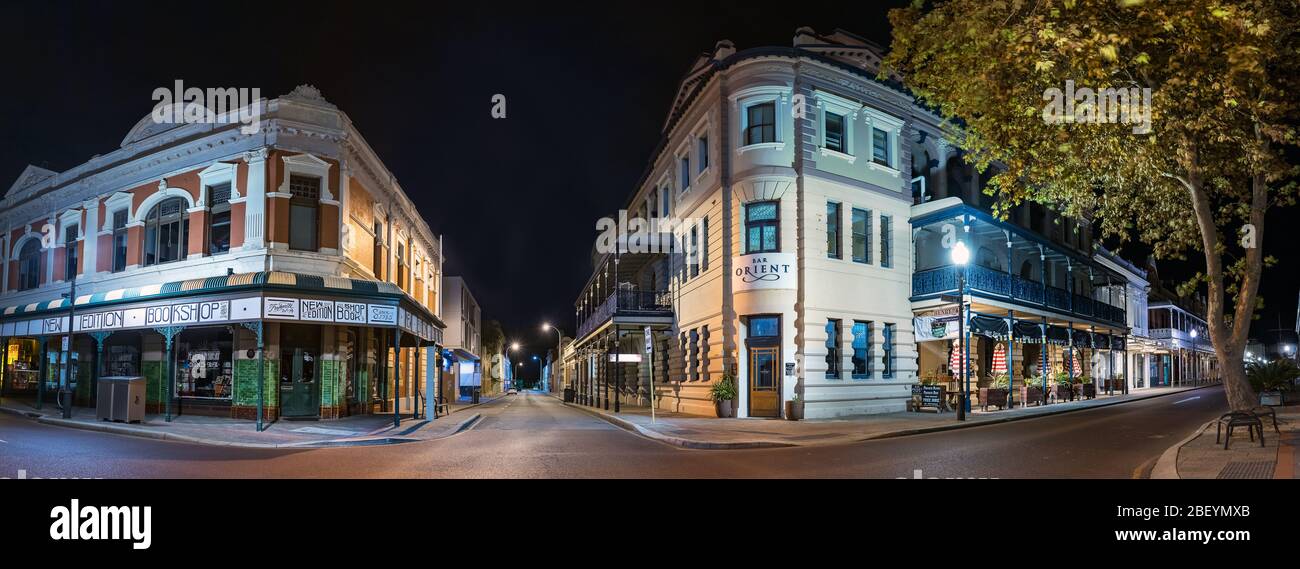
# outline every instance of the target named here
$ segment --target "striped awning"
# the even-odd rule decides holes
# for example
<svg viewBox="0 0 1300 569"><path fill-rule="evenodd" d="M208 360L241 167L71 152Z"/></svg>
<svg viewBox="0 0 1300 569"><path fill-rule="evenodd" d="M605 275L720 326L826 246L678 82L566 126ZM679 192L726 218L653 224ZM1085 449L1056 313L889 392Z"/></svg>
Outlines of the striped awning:
<svg viewBox="0 0 1300 569"><path fill-rule="evenodd" d="M333 292L346 291L365 294L404 295L404 291L392 283L337 277L328 277L276 271L234 274L118 289L77 296L75 303L77 307L90 307L101 304L135 300L149 300L155 297L171 296L191 292L218 292L269 285L288 287L304 291ZM0 310L0 317L25 316L53 310L66 309L69 303L66 298L54 299L8 306Z"/></svg>

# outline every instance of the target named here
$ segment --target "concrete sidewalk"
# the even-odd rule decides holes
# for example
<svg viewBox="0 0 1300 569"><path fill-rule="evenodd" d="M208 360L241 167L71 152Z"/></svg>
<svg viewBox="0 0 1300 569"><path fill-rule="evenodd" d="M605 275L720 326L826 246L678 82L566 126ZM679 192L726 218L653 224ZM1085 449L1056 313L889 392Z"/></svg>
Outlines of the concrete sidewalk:
<svg viewBox="0 0 1300 569"><path fill-rule="evenodd" d="M1208 422L1186 439L1167 450L1160 458L1152 471L1151 478L1168 479L1295 479L1300 471L1300 453L1295 452L1300 444L1300 406L1275 407L1278 423L1276 430L1270 420L1264 419L1264 444L1253 441L1245 429L1237 428L1228 449L1224 449L1222 437L1216 441L1216 435L1226 436L1226 430L1216 434L1216 421Z"/></svg>
<svg viewBox="0 0 1300 569"><path fill-rule="evenodd" d="M96 420L94 408L75 407L71 419L64 419L60 410L51 403L38 410L28 401L5 398L0 404L0 411L29 418L50 425L164 440L213 445L252 448L316 448L404 443L442 438L467 430L480 419L480 414L466 411L505 398L499 396L476 403L458 402L449 405L448 414L431 421L413 418L408 411L403 413L400 426L394 426L392 414L364 415L326 421L305 421L281 420L265 424L263 432L257 432L255 422L228 418L191 415L174 416L172 422L165 422L163 415L150 414L139 424L118 423Z"/></svg>
<svg viewBox="0 0 1300 569"><path fill-rule="evenodd" d="M984 412L977 409L968 414L966 422L957 422L955 413L904 412L819 420L790 421L775 419L723 419L659 412L653 423L648 407L623 407L620 413L569 403L565 405L591 413L613 424L655 440L684 448L699 449L744 449L832 445L987 425L1102 407L1175 394L1218 384L1184 387L1150 388L1126 395L1100 396L1094 399L999 411Z"/></svg>

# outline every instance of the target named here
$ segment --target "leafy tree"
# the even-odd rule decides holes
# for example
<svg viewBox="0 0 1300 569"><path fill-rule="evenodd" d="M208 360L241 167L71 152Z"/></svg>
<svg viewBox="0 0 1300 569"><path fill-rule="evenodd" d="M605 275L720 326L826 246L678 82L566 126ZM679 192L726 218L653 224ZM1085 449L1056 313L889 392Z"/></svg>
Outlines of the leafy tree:
<svg viewBox="0 0 1300 569"><path fill-rule="evenodd" d="M1252 406L1256 398L1244 374L1243 356L1263 268L1273 260L1263 254L1265 213L1270 207L1294 203L1297 96L1300 80L1300 0L951 0L890 11L894 39L882 73L896 73L916 96L950 121L947 134L981 170L998 165L986 192L997 196L997 214L1028 200L1046 204L1074 217L1094 220L1104 237L1123 242L1136 238L1152 246L1158 258L1185 258L1188 252L1204 256L1205 270L1183 286L1184 293L1204 284L1208 293L1208 326L1232 409ZM1078 89L1139 89L1149 89L1149 105L1100 106L1122 101L1076 93L1073 113L1052 107L1054 89L1064 91L1069 80ZM1149 132L1135 121L1149 111Z"/></svg>

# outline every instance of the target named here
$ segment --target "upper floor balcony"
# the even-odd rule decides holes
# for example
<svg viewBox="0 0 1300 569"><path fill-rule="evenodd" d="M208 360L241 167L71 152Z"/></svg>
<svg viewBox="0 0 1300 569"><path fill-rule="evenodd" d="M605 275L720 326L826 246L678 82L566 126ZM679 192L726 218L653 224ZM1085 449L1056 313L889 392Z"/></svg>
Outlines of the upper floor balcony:
<svg viewBox="0 0 1300 569"><path fill-rule="evenodd" d="M912 220L914 252L916 256L912 300L920 300L958 293L962 268L951 261L951 247L959 240L965 241L972 257L965 269L967 293L1010 304L1054 313L1069 319L1087 320L1114 326L1125 326L1127 322L1125 304L1126 279L1092 260L1013 224L1002 222L977 209L955 201L949 206L918 212Z"/></svg>
<svg viewBox="0 0 1300 569"><path fill-rule="evenodd" d="M600 262L575 304L577 321L576 340L581 342L608 322L617 322L624 320L635 323L653 323L670 322L674 314L671 292L666 287L658 288L655 276L655 265L672 255L665 253L606 255Z"/></svg>

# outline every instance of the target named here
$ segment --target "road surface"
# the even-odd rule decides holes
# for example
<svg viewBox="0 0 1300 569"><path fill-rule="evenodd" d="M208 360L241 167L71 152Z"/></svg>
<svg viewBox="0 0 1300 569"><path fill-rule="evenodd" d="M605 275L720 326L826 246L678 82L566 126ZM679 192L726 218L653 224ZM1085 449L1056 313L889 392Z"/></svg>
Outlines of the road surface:
<svg viewBox="0 0 1300 569"><path fill-rule="evenodd" d="M472 430L441 440L383 446L298 450L241 449L162 441L51 426L0 413L0 477L16 477L21 469L30 477L168 478L173 477L489 477L506 478L695 477L913 477L918 469L923 477L1096 477L1125 478L1144 475L1163 451L1227 408L1221 387L1215 387L1091 410L945 432L833 446L729 451L679 449L632 434L543 394L525 392L478 407L484 418Z"/></svg>

